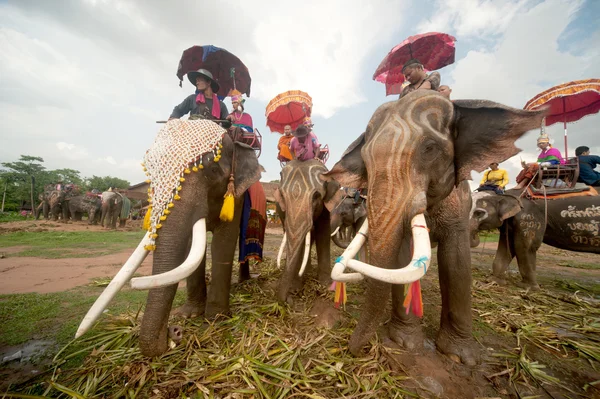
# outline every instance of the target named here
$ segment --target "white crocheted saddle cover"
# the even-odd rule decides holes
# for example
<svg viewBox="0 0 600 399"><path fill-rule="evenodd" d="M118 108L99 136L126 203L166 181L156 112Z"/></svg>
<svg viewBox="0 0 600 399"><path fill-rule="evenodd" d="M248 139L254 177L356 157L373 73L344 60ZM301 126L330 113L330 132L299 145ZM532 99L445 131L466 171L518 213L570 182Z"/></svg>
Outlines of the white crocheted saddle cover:
<svg viewBox="0 0 600 399"><path fill-rule="evenodd" d="M205 153L214 152L214 162L219 162L223 136L227 131L214 122L207 120L183 120L175 119L167 122L158 133L153 144L145 154L143 166L150 181L149 196L151 203L150 228L149 228L151 243L148 249L155 249L154 241L157 236L157 231L162 226L161 222L166 220L170 210L174 205L173 201L180 199L179 193L182 189L182 184L185 180L185 175L190 173L190 169L196 171L203 168L202 157Z"/></svg>

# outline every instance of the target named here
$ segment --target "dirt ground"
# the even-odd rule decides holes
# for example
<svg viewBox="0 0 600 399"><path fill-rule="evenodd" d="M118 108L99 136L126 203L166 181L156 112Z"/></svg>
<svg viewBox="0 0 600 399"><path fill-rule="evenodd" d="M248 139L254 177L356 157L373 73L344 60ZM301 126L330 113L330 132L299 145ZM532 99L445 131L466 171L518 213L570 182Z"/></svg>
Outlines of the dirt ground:
<svg viewBox="0 0 600 399"><path fill-rule="evenodd" d="M389 360L397 370L413 376L422 376L417 380L430 392L444 392L439 396L448 398L495 397L516 397L510 393L509 386L498 383L498 378L488 378L499 370L491 365L495 360L490 353L514 347L513 338L490 333L478 338L478 342L490 352L483 354L483 361L477 370L460 365L435 351L435 333L439 326L439 312L441 308L437 278L429 277L423 284L425 306L432 313L424 319L424 347L419 351L405 352ZM6 257L0 260L0 275L2 279L0 294L35 292L43 293L62 291L88 284L94 278L114 276L134 248L111 255L94 258L49 259L10 257L11 252L18 252L22 247L0 248L0 256L4 253ZM538 254L538 279L542 288L553 288L558 280L584 286L600 287L600 255L569 252L543 245ZM473 269L478 275L474 284L487 284L486 280L478 276L489 275L497 243L487 242L472 250ZM314 323L332 327L342 315L320 299L314 303L312 312L319 316ZM281 226L271 225L266 230L265 257L276 258L282 235ZM599 372L580 370L565 363L564 374L571 375L576 384L600 380ZM101 228L80 224L70 224L46 223L43 229L61 231L78 231ZM0 224L0 232L27 230L27 224L21 222ZM149 255L139 270L140 274L149 274L151 270L152 255ZM533 397L568 398L560 392L549 390L547 395ZM514 261L511 265L511 280L516 281L518 272ZM395 346L383 333L381 337L385 345ZM558 363L551 368L558 373L561 369ZM599 295L596 290L593 295L597 301ZM571 396L576 397L595 397L591 396Z"/></svg>

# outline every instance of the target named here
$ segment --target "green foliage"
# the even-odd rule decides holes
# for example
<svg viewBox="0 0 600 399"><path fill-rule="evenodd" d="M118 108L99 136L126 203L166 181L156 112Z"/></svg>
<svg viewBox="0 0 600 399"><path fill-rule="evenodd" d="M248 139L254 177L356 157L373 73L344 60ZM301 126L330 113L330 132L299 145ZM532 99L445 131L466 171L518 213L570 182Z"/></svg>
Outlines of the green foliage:
<svg viewBox="0 0 600 399"><path fill-rule="evenodd" d="M116 188L127 189L130 185L129 181L114 177L108 176L101 177L93 175L91 178L86 178L85 186L87 190L96 189L102 191L106 191L111 187Z"/></svg>

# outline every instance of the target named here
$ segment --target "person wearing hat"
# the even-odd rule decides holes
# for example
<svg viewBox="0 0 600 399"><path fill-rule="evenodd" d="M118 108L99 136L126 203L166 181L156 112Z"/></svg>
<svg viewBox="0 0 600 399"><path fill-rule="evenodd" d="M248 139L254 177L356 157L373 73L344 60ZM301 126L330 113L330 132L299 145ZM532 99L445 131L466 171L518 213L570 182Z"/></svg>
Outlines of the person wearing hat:
<svg viewBox="0 0 600 399"><path fill-rule="evenodd" d="M504 194L505 186L509 183L508 172L504 169L499 169L499 165L496 161L490 164L490 169L485 172L478 188L477 187L477 191L493 191L498 194Z"/></svg>
<svg viewBox="0 0 600 399"><path fill-rule="evenodd" d="M524 188L537 172L540 166L545 167L562 164L566 163L559 150L553 147L550 143L549 137L545 133L541 133L537 140L537 145L541 152L538 157L537 163L527 163L524 161L520 161L523 169L516 178L518 184L514 189L520 189Z"/></svg>
<svg viewBox="0 0 600 399"><path fill-rule="evenodd" d="M425 89L433 90L437 91L440 85L441 78L439 72L432 72L431 74L427 75L421 62L416 59L411 59L404 64L402 70L406 80L409 84L405 86L400 95L399 99L416 90Z"/></svg>
<svg viewBox="0 0 600 399"><path fill-rule="evenodd" d="M213 77L212 73L204 68L199 70L190 72L187 75L189 80L196 88L196 92L183 100L183 102L175 107L169 119L178 119L189 113L191 118L218 120L225 120L229 113L225 104L219 100L216 93L219 91L219 84Z"/></svg>
<svg viewBox="0 0 600 399"><path fill-rule="evenodd" d="M242 97L242 93L236 90L230 91L230 96L233 110L232 113L227 116L227 119L232 122L232 127L238 127L247 132L253 132L253 124L252 117L247 113L245 113L244 105L245 101Z"/></svg>
<svg viewBox="0 0 600 399"><path fill-rule="evenodd" d="M294 137L290 143L290 148L293 158L293 159L303 161L314 159L319 159L320 151L320 145L315 134L309 131L309 127L302 123L293 133Z"/></svg>

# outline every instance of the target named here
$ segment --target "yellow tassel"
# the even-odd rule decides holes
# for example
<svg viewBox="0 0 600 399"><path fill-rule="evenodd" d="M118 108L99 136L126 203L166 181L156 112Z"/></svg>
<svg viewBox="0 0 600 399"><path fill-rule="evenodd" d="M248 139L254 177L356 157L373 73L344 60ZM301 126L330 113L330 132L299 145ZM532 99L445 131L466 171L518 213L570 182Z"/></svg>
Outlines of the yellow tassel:
<svg viewBox="0 0 600 399"><path fill-rule="evenodd" d="M147 211L144 218L143 225L143 229L145 230L149 230L150 228L150 216L151 218L152 207L148 207Z"/></svg>
<svg viewBox="0 0 600 399"><path fill-rule="evenodd" d="M163 221L164 221L168 218L164 215L162 216L160 216L160 220Z"/></svg>
<svg viewBox="0 0 600 399"><path fill-rule="evenodd" d="M149 183L147 184L151 183L151 180L147 179L149 180L145 180L145 183Z"/></svg>
<svg viewBox="0 0 600 399"><path fill-rule="evenodd" d="M147 251L152 251L156 250L156 245L145 245L144 249L149 250Z"/></svg>
<svg viewBox="0 0 600 399"><path fill-rule="evenodd" d="M175 194L174 198L175 200L179 200L182 198L177 194Z"/></svg>
<svg viewBox="0 0 600 399"><path fill-rule="evenodd" d="M185 175L186 174L190 174L190 170L191 169L187 168L185 169L184 170Z"/></svg>
<svg viewBox="0 0 600 399"><path fill-rule="evenodd" d="M200 169L204 169L204 165L202 164L201 164L197 167Z"/></svg>
<svg viewBox="0 0 600 399"><path fill-rule="evenodd" d="M198 167L195 166L191 169L195 172L198 172Z"/></svg>
<svg viewBox="0 0 600 399"><path fill-rule="evenodd" d="M185 180L184 176L183 178L182 176L179 180L181 181L179 182L184 182Z"/></svg>
<svg viewBox="0 0 600 399"><path fill-rule="evenodd" d="M220 214L220 220L230 222L234 219L234 209L235 203L233 194L234 192L234 177L232 174L229 179L229 182L227 187L227 191L224 197L224 202Z"/></svg>
<svg viewBox="0 0 600 399"><path fill-rule="evenodd" d="M174 205L172 202L167 205L167 206L169 209L174 207Z"/></svg>
<svg viewBox="0 0 600 399"><path fill-rule="evenodd" d="M156 239L158 236L158 234L154 233L155 234L151 234L151 238L154 239Z"/></svg>
<svg viewBox="0 0 600 399"><path fill-rule="evenodd" d="M178 186L176 189L177 191L181 191L182 190L182 186Z"/></svg>
<svg viewBox="0 0 600 399"><path fill-rule="evenodd" d="M162 224L160 223L159 223L155 226L157 230L161 228L162 228Z"/></svg>
<svg viewBox="0 0 600 399"><path fill-rule="evenodd" d="M172 212L168 209L166 209L164 212L165 215L168 215Z"/></svg>

